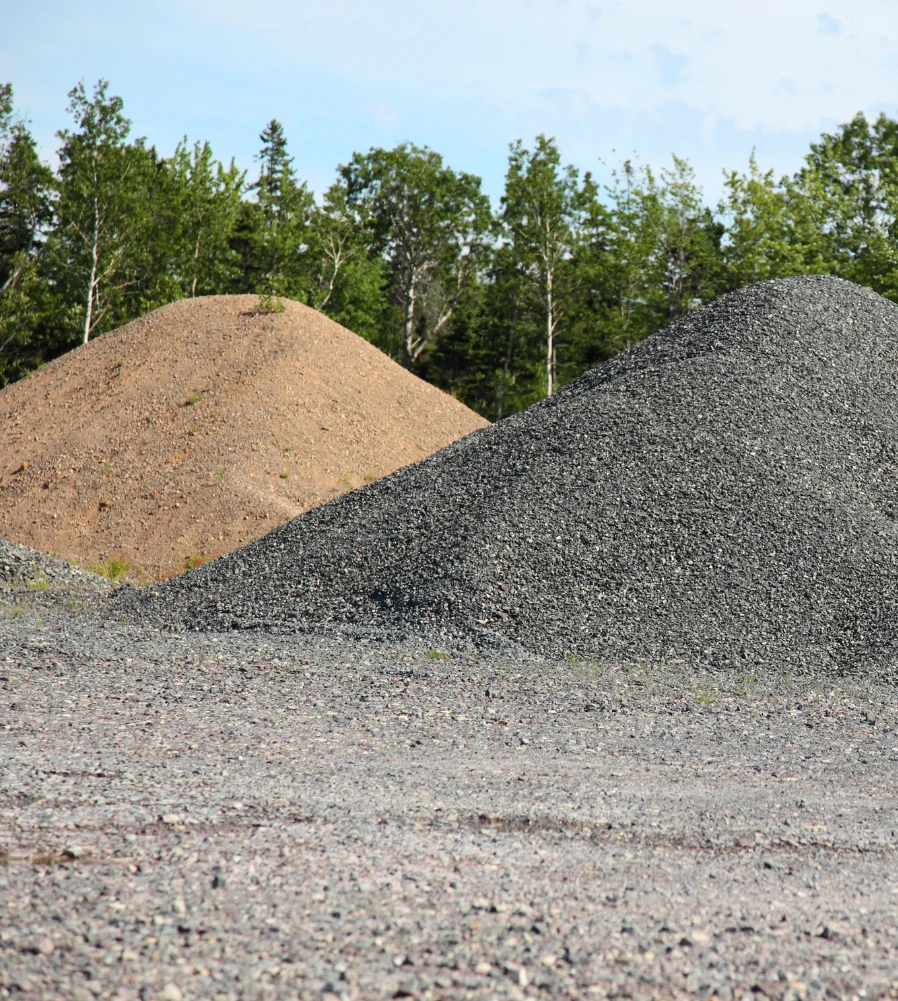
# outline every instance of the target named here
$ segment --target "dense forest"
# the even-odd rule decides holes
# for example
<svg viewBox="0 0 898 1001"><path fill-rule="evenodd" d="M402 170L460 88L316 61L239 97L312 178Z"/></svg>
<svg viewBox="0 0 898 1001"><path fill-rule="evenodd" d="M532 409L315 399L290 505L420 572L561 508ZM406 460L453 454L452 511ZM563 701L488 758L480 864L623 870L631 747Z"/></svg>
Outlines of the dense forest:
<svg viewBox="0 0 898 1001"><path fill-rule="evenodd" d="M0 386L14 380L67 350L176 298L239 292L289 297L322 311L492 420L521 409L605 359L727 291L767 277L827 272L863 284L898 302L898 123L882 115L872 124L861 114L811 145L802 167L792 178L760 171L752 154L746 173L725 172L725 196L714 209L706 205L688 162L674 155L671 166L658 171L624 161L606 186L564 162L553 138L511 143L503 196L492 207L478 177L451 169L437 152L409 144L355 154L317 199L296 171L282 125L274 119L261 132L256 177L216 158L208 142L182 142L168 158L132 133L121 102L101 80L90 94L81 83L68 94L70 125L59 132L58 170L42 162L26 121L16 113L12 85L0 85Z"/></svg>

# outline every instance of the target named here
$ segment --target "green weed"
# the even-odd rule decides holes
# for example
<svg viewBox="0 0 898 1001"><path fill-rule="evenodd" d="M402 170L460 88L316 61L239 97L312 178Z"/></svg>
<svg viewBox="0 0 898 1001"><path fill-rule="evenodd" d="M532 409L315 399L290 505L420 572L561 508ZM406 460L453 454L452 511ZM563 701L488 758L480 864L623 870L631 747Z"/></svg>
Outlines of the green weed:
<svg viewBox="0 0 898 1001"><path fill-rule="evenodd" d="M90 568L97 575L102 576L115 583L123 580L126 575L131 568L131 562L124 558L112 556L108 558L102 563Z"/></svg>
<svg viewBox="0 0 898 1001"><path fill-rule="evenodd" d="M712 705L717 699L717 693L713 691L706 685L699 685L696 697L697 701L705 705Z"/></svg>
<svg viewBox="0 0 898 1001"><path fill-rule="evenodd" d="M256 308L256 313L266 315L283 313L286 307L277 296L267 293L259 296L258 302Z"/></svg>
<svg viewBox="0 0 898 1001"><path fill-rule="evenodd" d="M451 659L449 654L433 649L424 651L423 656L425 659L432 660L447 661Z"/></svg>
<svg viewBox="0 0 898 1001"><path fill-rule="evenodd" d="M187 398L184 405L187 406L193 406L201 401L201 396L194 395Z"/></svg>
<svg viewBox="0 0 898 1001"><path fill-rule="evenodd" d="M289 478L289 473L287 472L281 472L279 475L280 478L285 480Z"/></svg>
<svg viewBox="0 0 898 1001"><path fill-rule="evenodd" d="M43 573L37 572L34 577L25 582L27 587L32 590L41 591L45 591L49 589L50 585L46 577Z"/></svg>

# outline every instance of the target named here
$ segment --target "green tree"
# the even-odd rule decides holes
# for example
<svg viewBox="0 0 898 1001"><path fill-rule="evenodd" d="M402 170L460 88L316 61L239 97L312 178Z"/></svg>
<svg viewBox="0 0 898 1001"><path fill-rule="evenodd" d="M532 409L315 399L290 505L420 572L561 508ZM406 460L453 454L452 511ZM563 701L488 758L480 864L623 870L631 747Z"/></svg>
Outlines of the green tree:
<svg viewBox="0 0 898 1001"><path fill-rule="evenodd" d="M660 173L661 183L656 182L650 167L644 168L645 187L642 193L646 204L646 218L654 240L664 298L665 322L672 323L698 308L717 294L722 272L720 243L724 228L714 220L710 209L704 204L701 190L695 183L693 170L686 160L672 154L673 168L663 168Z"/></svg>
<svg viewBox="0 0 898 1001"><path fill-rule="evenodd" d="M44 313L37 262L46 229L52 221L53 172L40 161L34 140L25 121L15 116L12 86L0 84L0 385L21 375L40 360L46 347L42 323Z"/></svg>
<svg viewBox="0 0 898 1001"><path fill-rule="evenodd" d="M827 271L830 267L823 255L822 234L816 217L818 200L802 193L787 176L775 183L772 168L762 175L753 150L750 156L748 173L725 172L725 195L718 205L718 212L724 221L726 234L722 246L726 289L733 290L764 279ZM810 188L811 180L808 176L805 187Z"/></svg>
<svg viewBox="0 0 898 1001"><path fill-rule="evenodd" d="M820 142L812 144L804 166L795 176L790 186L809 207L821 239L820 255L833 273L871 288L883 295L898 301L898 265L894 246L898 238L898 122L881 113L872 124L860 112L852 121L841 126L832 134L822 134Z"/></svg>
<svg viewBox="0 0 898 1001"><path fill-rule="evenodd" d="M263 145L258 156L261 165L259 178L252 188L257 194L259 232L256 241L256 282L259 291L302 298L305 282L305 253L314 201L305 183L299 181L293 168L293 158L287 154L287 141L282 124L273 118L260 135Z"/></svg>
<svg viewBox="0 0 898 1001"><path fill-rule="evenodd" d="M516 259L521 265L537 297L543 314L545 353L545 390L548 397L557 386L557 340L559 329L571 298L571 285L565 282L565 265L572 255L578 236L579 214L579 194L578 173L571 165L563 169L555 140L539 134L533 151L525 149L520 139L511 145L502 204L502 221Z"/></svg>
<svg viewBox="0 0 898 1001"><path fill-rule="evenodd" d="M308 231L308 245L305 252L307 281L306 302L377 345L388 353L395 353L398 345L391 341L390 334L395 327L395 306L391 303L386 262L370 244L370 234L358 222L356 213L349 207L347 185L341 176L325 193L322 204L313 208Z"/></svg>
<svg viewBox="0 0 898 1001"><path fill-rule="evenodd" d="M128 251L138 245L145 220L146 199L142 196L149 164L143 144L127 144L131 123L122 113L123 103L120 97L108 95L108 82L100 80L89 98L82 82L69 93L69 112L75 120L75 130L60 130L58 201L58 224L51 239L56 277L69 289L70 303L79 313L82 340L85 344L110 313L117 296L134 280L128 269Z"/></svg>
<svg viewBox="0 0 898 1001"><path fill-rule="evenodd" d="M372 149L366 154L355 154L349 164L340 168L346 188L346 204L368 235L372 251L385 259L392 295L402 314L402 360L410 367L416 364L426 349L433 344L458 310L475 276L491 221L489 201L481 191L481 178L448 168L437 152L403 143L392 150Z"/></svg>
<svg viewBox="0 0 898 1001"><path fill-rule="evenodd" d="M233 160L227 168L214 158L210 144L197 142L190 149L185 138L178 146L167 166L171 181L171 205L175 218L176 234L174 242L175 256L173 266L182 294L191 297L221 292L228 287L230 280L229 239L239 208L245 181L245 173L238 170Z"/></svg>

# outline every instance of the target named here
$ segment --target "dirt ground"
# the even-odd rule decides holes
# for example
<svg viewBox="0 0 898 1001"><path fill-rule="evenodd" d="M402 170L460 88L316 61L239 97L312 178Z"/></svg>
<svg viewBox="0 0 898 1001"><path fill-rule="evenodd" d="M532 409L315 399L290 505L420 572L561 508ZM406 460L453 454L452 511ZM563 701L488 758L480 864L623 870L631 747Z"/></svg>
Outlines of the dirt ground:
<svg viewBox="0 0 898 1001"><path fill-rule="evenodd" d="M26 379L0 390L0 536L91 567L117 557L132 564L132 575L161 579L262 536L280 523L352 489L430 454L487 423L458 401L413 376L362 339L309 308L285 299L283 314L257 314L257 296L214 296L175 302L58 359Z"/></svg>

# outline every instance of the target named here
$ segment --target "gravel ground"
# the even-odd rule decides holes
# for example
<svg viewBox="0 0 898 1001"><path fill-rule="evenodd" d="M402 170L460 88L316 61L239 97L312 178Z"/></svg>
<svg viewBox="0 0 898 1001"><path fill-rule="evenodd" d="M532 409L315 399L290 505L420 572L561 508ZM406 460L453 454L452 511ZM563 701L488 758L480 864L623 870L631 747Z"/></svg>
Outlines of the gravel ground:
<svg viewBox="0 0 898 1001"><path fill-rule="evenodd" d="M105 578L26 546L0 539L0 587L17 586L40 592L54 586L56 590L67 587L82 588L86 587L107 588L109 583Z"/></svg>
<svg viewBox="0 0 898 1001"><path fill-rule="evenodd" d="M429 633L476 643L504 641L546 656L607 656L631 660L680 658L762 672L774 667L844 671L894 678L898 654L898 409L898 306L865 289L834 277L808 276L758 283L720 299L577 380L540 405L461 439L433 456L286 524L253 544L154 589L120 598L126 615L193 628L344 629L360 633Z"/></svg>
<svg viewBox="0 0 898 1001"><path fill-rule="evenodd" d="M105 618L102 591L62 592L5 588L0 604L0 997L164 1001L222 998L378 999L383 998L898 998L898 797L898 692L892 687L834 677L694 669L674 662L654 667L445 654L419 647L246 633L166 633Z"/></svg>

